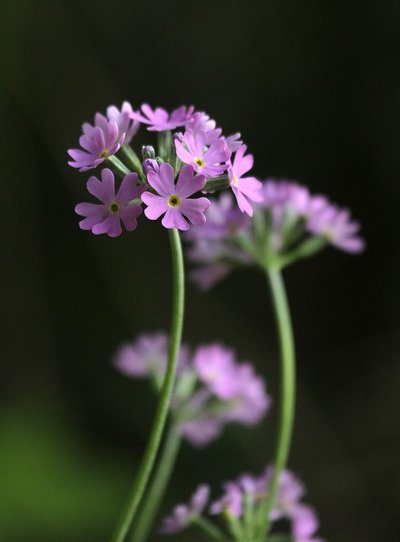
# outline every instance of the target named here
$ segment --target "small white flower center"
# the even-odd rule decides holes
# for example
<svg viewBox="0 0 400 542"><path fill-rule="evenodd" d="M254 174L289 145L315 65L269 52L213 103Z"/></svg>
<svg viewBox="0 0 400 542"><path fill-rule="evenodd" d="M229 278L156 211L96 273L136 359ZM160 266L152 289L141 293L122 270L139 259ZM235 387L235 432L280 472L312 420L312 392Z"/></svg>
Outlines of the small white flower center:
<svg viewBox="0 0 400 542"><path fill-rule="evenodd" d="M170 195L167 201L169 206L175 208L180 206L181 204L181 198L176 194Z"/></svg>

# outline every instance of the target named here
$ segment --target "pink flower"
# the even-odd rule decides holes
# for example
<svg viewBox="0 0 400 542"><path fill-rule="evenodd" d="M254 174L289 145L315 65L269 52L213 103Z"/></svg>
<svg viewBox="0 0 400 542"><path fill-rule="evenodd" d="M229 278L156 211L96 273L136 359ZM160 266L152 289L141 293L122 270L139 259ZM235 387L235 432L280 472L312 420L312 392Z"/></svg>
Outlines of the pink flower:
<svg viewBox="0 0 400 542"><path fill-rule="evenodd" d="M229 166L228 173L232 190L236 198L239 207L241 211L247 213L249 216L253 216L253 209L249 202L249 200L256 202L262 201L262 197L261 193L262 183L254 177L243 177L253 166L253 156L251 155L244 156L247 149L246 145L241 145L235 155L234 162Z"/></svg>
<svg viewBox="0 0 400 542"><path fill-rule="evenodd" d="M159 172L149 171L147 176L149 184L159 194L154 194L148 191L142 195L142 200L147 206L144 212L147 218L151 220L157 220L161 215L165 215L162 220L163 226L167 228L176 228L180 230L185 230L189 229L188 219L193 225L199 225L204 223L206 219L204 213L210 204L209 200L204 197L189 199L189 197L203 189L205 184L205 179L203 175L194 176L194 172L192 167L188 166L181 168L176 186L174 182L174 171L171 165L165 163L161 164Z"/></svg>
<svg viewBox="0 0 400 542"><path fill-rule="evenodd" d="M95 125L93 126L88 123L82 125L83 134L78 141L84 150L78 149L69 149L68 154L75 160L67 163L74 168L78 168L82 172L95 168L110 156L115 154L120 149L125 137L125 133L119 133L119 129L117 123L105 117L99 113L95 114Z"/></svg>
<svg viewBox="0 0 400 542"><path fill-rule="evenodd" d="M124 144L129 144L133 137L137 132L139 128L139 121L131 119L130 114L133 112L131 104L125 100L122 105L120 111L116 106L112 105L107 108L107 116L109 120L115 122L118 128L120 136L124 132L125 134Z"/></svg>
<svg viewBox="0 0 400 542"><path fill-rule="evenodd" d="M148 130L151 131L159 131L172 130L187 123L192 116L194 108L193 106L188 107L182 106L176 109L170 114L165 110L159 107L154 110L147 104L142 104L141 108L142 113L133 111L129 114L131 118L140 122L141 123L149 125Z"/></svg>
<svg viewBox="0 0 400 542"><path fill-rule="evenodd" d="M175 138L176 153L181 161L186 164L190 164L198 173L204 175L206 178L215 177L222 174L227 168L226 160L230 157L231 153L224 139L217 139L211 143L209 147L206 146L207 136L204 131L200 131L195 134L192 130L187 130L181 138Z"/></svg>
<svg viewBox="0 0 400 542"><path fill-rule="evenodd" d="M93 176L87 181L87 188L89 192L100 200L102 204L84 203L79 204L74 208L77 214L85 217L79 224L81 229L86 230L90 230L96 235L105 233L111 237L117 237L122 233L121 220L128 231L134 230L137 225L137 217L141 214L142 210L141 205L131 202L140 197L145 188L143 185L137 185L137 181L138 177L136 173L129 174L124 177L117 193L115 191L115 181L113 172L109 169L103 169L101 173L101 181Z"/></svg>

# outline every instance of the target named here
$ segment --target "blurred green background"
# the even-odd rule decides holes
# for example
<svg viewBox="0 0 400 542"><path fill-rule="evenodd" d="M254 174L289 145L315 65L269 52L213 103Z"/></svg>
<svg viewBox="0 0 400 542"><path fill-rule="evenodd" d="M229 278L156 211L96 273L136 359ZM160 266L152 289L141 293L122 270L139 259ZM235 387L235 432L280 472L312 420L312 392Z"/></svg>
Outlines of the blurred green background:
<svg viewBox="0 0 400 542"><path fill-rule="evenodd" d="M92 121L95 112L128 99L136 107L144 101L169 108L185 103L208 112L228 134L240 130L255 159L255 174L295 179L351 208L362 223L369 250L359 258L332 250L288 270L286 275L297 340L299 373L298 409L291 463L309 487L307 500L319 509L322 536L331 542L374 542L399 540L400 469L399 258L398 252L400 108L400 3L395 1L342 1L306 0L169 2L22 0L2 3L1 37L2 215L2 345L0 432L0 540L10 542L94 542L109 540L146 442L156 401L145 384L122 378L109 363L117 345L141 332L168 328L170 307L170 277L168 237L159 224L141 220L137 231L114 240L80 231L72 208L85 197L86 175L67 167L66 148L76 147L82 121ZM240 359L251 359L266 376L270 393L277 397L277 354L273 318L263 278L251 270L235 274L207 295L188 285L185 341L192 344L219 339L236 348ZM270 458L276 427L275 408L259 429L229 428L221 439L201 452L184 445L164 509L187 497L198 482L209 481L218 495L220 483L245 470L259 472ZM139 145L145 141L146 131L139 132ZM198 540L197 532L180 538Z"/></svg>

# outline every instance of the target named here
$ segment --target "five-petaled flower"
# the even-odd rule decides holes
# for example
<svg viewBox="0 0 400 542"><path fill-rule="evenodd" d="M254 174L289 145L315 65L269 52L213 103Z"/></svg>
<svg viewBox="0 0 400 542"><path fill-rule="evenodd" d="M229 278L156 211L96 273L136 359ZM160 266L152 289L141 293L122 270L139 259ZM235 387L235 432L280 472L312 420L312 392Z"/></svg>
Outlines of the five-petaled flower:
<svg viewBox="0 0 400 542"><path fill-rule="evenodd" d="M142 113L133 111L130 115L131 118L144 124L148 125L148 131L161 131L172 130L180 126L184 126L191 118L193 114L194 109L193 105L188 108L182 106L174 110L170 114L162 108L157 107L154 111L148 104L143 104L141 107Z"/></svg>
<svg viewBox="0 0 400 542"><path fill-rule="evenodd" d="M147 218L151 220L157 220L160 216L164 214L162 221L163 226L169 229L174 228L181 230L186 230L190 228L186 218L194 225L201 225L206 221L204 213L210 204L209 200L204 197L188 199L194 194L204 188L205 183L205 179L203 175L194 175L194 169L190 166L186 166L181 168L176 186L174 180L174 170L170 164L162 163L158 173L154 171L150 170L147 175L148 183L158 193L156 194L147 191L142 194L142 200L147 206L144 212Z"/></svg>
<svg viewBox="0 0 400 542"><path fill-rule="evenodd" d="M119 190L115 192L115 182L114 175L110 169L104 168L101 173L101 181L93 176L87 181L87 188L90 193L101 201L101 204L85 203L79 203L75 208L76 213L85 217L79 224L82 230L90 230L95 234L106 234L111 237L117 237L122 233L121 220L127 230L131 231L135 229L137 225L137 217L141 214L142 210L141 205L134 200L140 200L141 195L145 189L145 186L137 184L138 177L136 173L130 173L123 178Z"/></svg>
<svg viewBox="0 0 400 542"><path fill-rule="evenodd" d="M231 153L224 139L217 139L212 142L209 147L206 146L207 136L205 132L200 131L195 134L192 130L187 130L182 138L175 138L176 153L181 161L186 164L190 164L197 172L205 176L206 178L215 177L222 174L227 169L226 160L230 158Z"/></svg>

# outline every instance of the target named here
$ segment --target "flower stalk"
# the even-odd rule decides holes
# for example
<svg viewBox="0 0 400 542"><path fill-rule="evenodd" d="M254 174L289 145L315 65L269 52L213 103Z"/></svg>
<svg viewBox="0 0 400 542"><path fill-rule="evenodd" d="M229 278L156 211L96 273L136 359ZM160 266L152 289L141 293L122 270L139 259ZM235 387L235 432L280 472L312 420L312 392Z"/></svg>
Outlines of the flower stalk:
<svg viewBox="0 0 400 542"><path fill-rule="evenodd" d="M173 276L173 298L171 331L169 345L167 369L157 409L146 450L126 506L112 538L112 542L123 542L127 535L140 503L142 499L152 471L166 422L173 390L178 357L181 341L184 313L184 267L181 243L179 233L176 229L171 229L169 233L172 260Z"/></svg>
<svg viewBox="0 0 400 542"><path fill-rule="evenodd" d="M266 267L266 272L271 292L280 344L281 382L281 390L279 402L279 427L273 464L274 468L267 496L264 505L260 507L260 524L257 540L261 542L267 539L270 527L270 513L276 501L280 477L287 464L290 450L294 422L296 385L295 354L293 332L288 301L280 268Z"/></svg>

